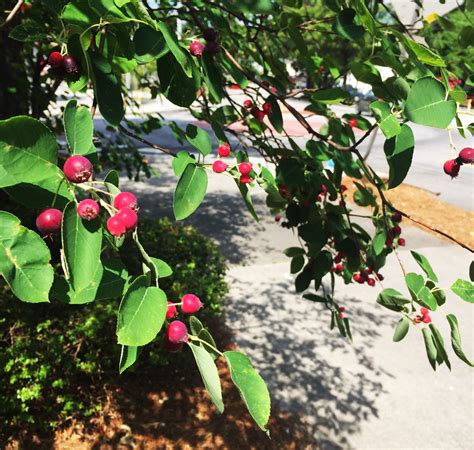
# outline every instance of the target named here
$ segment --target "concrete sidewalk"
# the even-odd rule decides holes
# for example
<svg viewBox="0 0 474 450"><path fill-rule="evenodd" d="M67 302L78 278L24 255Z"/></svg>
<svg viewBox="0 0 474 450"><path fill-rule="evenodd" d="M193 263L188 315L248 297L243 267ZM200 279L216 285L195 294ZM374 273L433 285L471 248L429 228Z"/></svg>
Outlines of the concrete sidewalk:
<svg viewBox="0 0 474 450"><path fill-rule="evenodd" d="M258 224L250 217L233 181L227 177L211 174L207 196L199 210L187 220L216 241L229 262L228 280L230 288L225 307L227 324L234 331L237 345L249 355L269 386L273 401L289 412L303 417L322 449L473 449L474 445L472 433L474 389L472 370L449 351L453 368L451 375L444 366L434 373L428 363L420 330L411 329L407 337L401 343L392 343L396 315L374 303L380 288L337 284L337 298L347 309L347 315L351 320L354 344L350 345L329 329L329 316L324 307L305 300L294 292L293 280L289 273L289 260L282 253L283 249L297 242L291 231L276 224L264 205L264 196L255 188L254 202L261 220ZM416 249L427 256L440 278L440 286L447 287L458 277L468 278L469 253L403 222L403 232L409 246L400 253L407 270L418 270L409 253L409 249ZM171 172L169 159L156 158L161 177L142 183L122 183L139 195L143 213L154 216L171 215L172 193L177 180ZM449 292L445 311L455 313L460 323L465 353L473 358L473 315L471 306ZM392 256L383 272L386 286L407 292L397 260ZM449 327L440 313L435 313L432 318L449 343Z"/></svg>

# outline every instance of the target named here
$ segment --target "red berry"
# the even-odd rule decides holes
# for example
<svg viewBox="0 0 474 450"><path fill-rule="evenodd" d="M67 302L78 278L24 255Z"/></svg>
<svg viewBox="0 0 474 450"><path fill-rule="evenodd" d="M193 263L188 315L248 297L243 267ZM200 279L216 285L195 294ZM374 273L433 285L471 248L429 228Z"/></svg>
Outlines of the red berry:
<svg viewBox="0 0 474 450"><path fill-rule="evenodd" d="M280 222L281 218L281 215L277 214L274 219L276 223L277 222Z"/></svg>
<svg viewBox="0 0 474 450"><path fill-rule="evenodd" d="M200 310L204 305L203 304L197 296L193 294L185 294L182 298L182 304L181 308L183 313L188 314L193 314Z"/></svg>
<svg viewBox="0 0 474 450"><path fill-rule="evenodd" d="M460 164L455 160L454 159L446 161L443 167L445 173L453 178L457 177L459 173L460 168Z"/></svg>
<svg viewBox="0 0 474 450"><path fill-rule="evenodd" d="M393 240L391 238L387 238L385 243L386 247L392 247L393 243Z"/></svg>
<svg viewBox="0 0 474 450"><path fill-rule="evenodd" d="M284 198L286 197L288 193L288 189L286 185L280 184L278 187L280 195Z"/></svg>
<svg viewBox="0 0 474 450"><path fill-rule="evenodd" d="M168 305L166 313L166 319L169 320L176 316L178 312L176 307L172 302L168 301L167 303Z"/></svg>
<svg viewBox="0 0 474 450"><path fill-rule="evenodd" d="M461 162L466 164L470 164L474 163L474 148L472 148L466 147L459 152L459 156L458 156Z"/></svg>
<svg viewBox="0 0 474 450"><path fill-rule="evenodd" d="M420 311L423 317L424 316L425 316L429 314L429 310L425 307L422 307L420 310Z"/></svg>
<svg viewBox="0 0 474 450"><path fill-rule="evenodd" d="M338 274L339 273L343 271L343 264L339 263L337 265L336 263L335 270Z"/></svg>
<svg viewBox="0 0 474 450"><path fill-rule="evenodd" d="M349 126L352 128L357 127L358 123L358 120L354 118L351 118L348 122Z"/></svg>
<svg viewBox="0 0 474 450"><path fill-rule="evenodd" d="M256 107L253 107L250 112L255 118L261 122L263 122L263 121L265 117L265 112Z"/></svg>
<svg viewBox="0 0 474 450"><path fill-rule="evenodd" d="M344 319L344 315L341 311L339 314L340 319Z"/></svg>
<svg viewBox="0 0 474 450"><path fill-rule="evenodd" d="M348 188L346 187L348 186L342 185L340 187L341 192L343 192L347 191Z"/></svg>
<svg viewBox="0 0 474 450"><path fill-rule="evenodd" d="M218 148L218 152L219 156L224 157L225 157L229 156L230 152L231 149L229 144L227 143L222 143Z"/></svg>
<svg viewBox="0 0 474 450"><path fill-rule="evenodd" d="M356 273L353 276L353 280L356 282L360 283L361 282L361 278L360 274Z"/></svg>
<svg viewBox="0 0 474 450"><path fill-rule="evenodd" d="M401 231L401 227L397 225L396 225L390 230L393 235L400 235L402 230Z"/></svg>
<svg viewBox="0 0 474 450"><path fill-rule="evenodd" d="M253 105L253 101L249 99L248 99L243 102L243 106L248 109L250 109Z"/></svg>
<svg viewBox="0 0 474 450"><path fill-rule="evenodd" d="M262 86L263 86L267 88L269 88L270 84L269 81L265 80L263 82L262 80L262 84L261 82Z"/></svg>
<svg viewBox="0 0 474 450"><path fill-rule="evenodd" d="M271 90L272 93L277 93L278 91L279 90L275 87L272 87Z"/></svg>
<svg viewBox="0 0 474 450"><path fill-rule="evenodd" d="M249 162L243 162L238 165L239 172L243 175L248 175L252 170L252 164Z"/></svg>
<svg viewBox="0 0 474 450"><path fill-rule="evenodd" d="M402 216L400 212L396 211L394 211L391 217L392 221L396 223L400 223L402 220Z"/></svg>
<svg viewBox="0 0 474 450"><path fill-rule="evenodd" d="M52 234L58 231L61 227L62 217L62 213L60 210L52 208L47 208L40 213L37 217L36 222L36 226L40 232L44 235Z"/></svg>
<svg viewBox="0 0 474 450"><path fill-rule="evenodd" d="M66 177L70 182L77 183L81 183L89 180L92 176L93 172L93 168L92 164L88 159L83 156L76 155L68 158L65 163L63 169L64 173Z"/></svg>
<svg viewBox="0 0 474 450"><path fill-rule="evenodd" d="M245 184L247 184L251 182L252 180L250 176L248 175L241 175L240 178L240 183Z"/></svg>
<svg viewBox="0 0 474 450"><path fill-rule="evenodd" d="M262 106L262 108L263 112L267 115L271 115L272 113L272 107L270 103L269 102L265 102Z"/></svg>
<svg viewBox="0 0 474 450"><path fill-rule="evenodd" d="M371 278L370 277L367 281L367 284L370 286L375 286L375 279Z"/></svg>
<svg viewBox="0 0 474 450"><path fill-rule="evenodd" d="M220 45L215 41L210 41L206 43L206 44L203 51L211 55L216 55L220 50Z"/></svg>
<svg viewBox="0 0 474 450"><path fill-rule="evenodd" d="M347 309L343 306L340 306L339 309L340 312L343 312Z"/></svg>
<svg viewBox="0 0 474 450"><path fill-rule="evenodd" d="M177 344L180 343L187 342L188 339L187 334L187 327L182 321L176 320L171 322L168 326L166 330L166 336L169 342Z"/></svg>
<svg viewBox="0 0 474 450"><path fill-rule="evenodd" d="M423 318L421 316L417 315L414 319L415 323L419 323L421 322Z"/></svg>
<svg viewBox="0 0 474 450"><path fill-rule="evenodd" d="M427 324L432 322L430 321L432 321L430 316L429 315L425 315L425 317L424 315L422 319L423 323Z"/></svg>
<svg viewBox="0 0 474 450"><path fill-rule="evenodd" d="M115 215L120 218L124 225L125 225L126 231L130 231L135 229L137 225L138 219L138 217L136 213L132 208L128 207L124 207Z"/></svg>
<svg viewBox="0 0 474 450"><path fill-rule="evenodd" d="M194 56L198 56L198 57L202 56L203 50L204 50L204 46L201 42L197 41L193 41L189 46L189 52Z"/></svg>
<svg viewBox="0 0 474 450"><path fill-rule="evenodd" d="M138 207L137 199L135 195L130 192L120 192L114 199L114 207L119 210L123 208L128 207L136 211L137 211Z"/></svg>
<svg viewBox="0 0 474 450"><path fill-rule="evenodd" d="M65 55L63 58L62 63L62 67L67 75L76 75L79 73L80 69L78 63L74 57L70 55Z"/></svg>
<svg viewBox="0 0 474 450"><path fill-rule="evenodd" d="M404 238L399 238L398 241L398 245L402 247L404 247L406 244L406 242Z"/></svg>
<svg viewBox="0 0 474 450"><path fill-rule="evenodd" d="M99 204L95 201L91 199L85 199L78 203L77 210L78 214L82 219L90 221L98 217L100 209Z"/></svg>
<svg viewBox="0 0 474 450"><path fill-rule="evenodd" d="M50 66L54 69L56 69L60 68L62 64L63 58L62 54L59 52L53 52L49 55L48 60L48 62Z"/></svg>
<svg viewBox="0 0 474 450"><path fill-rule="evenodd" d="M217 39L218 35L217 31L215 29L211 28L208 28L204 30L202 35L205 40L209 42L210 41L214 41Z"/></svg>
<svg viewBox="0 0 474 450"><path fill-rule="evenodd" d="M212 170L216 173L220 173L225 172L228 166L226 163L220 160L216 160L212 165Z"/></svg>
<svg viewBox="0 0 474 450"><path fill-rule="evenodd" d="M107 228L107 229L110 233L111 234L116 237L120 237L124 235L126 231L126 229L125 225L120 217L116 214L108 219L106 224Z"/></svg>

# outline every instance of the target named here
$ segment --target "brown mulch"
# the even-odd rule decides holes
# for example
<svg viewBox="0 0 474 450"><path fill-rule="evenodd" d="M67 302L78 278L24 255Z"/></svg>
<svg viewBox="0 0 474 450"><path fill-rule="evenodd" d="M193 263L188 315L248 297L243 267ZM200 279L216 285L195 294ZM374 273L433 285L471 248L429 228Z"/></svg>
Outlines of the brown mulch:
<svg viewBox="0 0 474 450"><path fill-rule="evenodd" d="M384 192L386 197L395 207L426 224L446 233L471 248L474 248L474 213L452 205L445 203L437 198L435 194L420 188L405 184L403 184L395 188ZM416 226L441 238L450 241L441 235L405 218L404 217L403 224ZM353 193L357 189L352 179L346 178L344 182L348 188L348 199L352 199Z"/></svg>
<svg viewBox="0 0 474 450"><path fill-rule="evenodd" d="M293 450L311 450L319 448L302 417L283 411L273 404L269 424L270 438L256 426L252 420L231 380L229 372L221 357L218 365L222 386L225 410L222 415L217 412L205 390L189 349L185 349L187 358L180 358L178 363L145 372L139 370L110 378L104 390L103 411L96 417L87 422L83 420L70 423L49 436L25 436L9 443L5 449L112 450L145 449L187 450L195 449L268 450L284 449ZM220 348L226 350L235 349L230 335L221 322L214 319L210 326L216 341L221 343ZM80 388L87 389L87 385Z"/></svg>

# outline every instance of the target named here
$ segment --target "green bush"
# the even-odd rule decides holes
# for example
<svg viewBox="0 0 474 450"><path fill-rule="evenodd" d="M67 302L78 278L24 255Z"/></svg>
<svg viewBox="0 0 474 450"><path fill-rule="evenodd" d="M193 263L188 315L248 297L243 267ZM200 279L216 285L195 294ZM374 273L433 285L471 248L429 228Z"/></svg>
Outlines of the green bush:
<svg viewBox="0 0 474 450"><path fill-rule="evenodd" d="M73 417L89 417L101 410L100 398L103 393L100 388L108 377L118 377L119 348L115 337L116 315L119 299L82 305L63 305L55 303L38 305L23 303L15 298L6 286L0 284L0 307L2 311L0 322L0 440L16 430L43 431L55 427ZM218 315L221 309L221 300L228 290L224 280L225 265L214 243L190 226L175 226L168 220L162 219L157 221L144 220L141 227L143 245L174 268L173 276L160 280L160 286L168 293L170 300L178 300L183 293L192 292L198 295L207 307L199 313L199 317ZM168 364L170 357L161 349L160 335L153 345L147 346L133 370L151 369L157 365ZM135 249L131 243L126 242L122 250L125 261L132 272L139 267ZM173 354L174 361L181 358Z"/></svg>

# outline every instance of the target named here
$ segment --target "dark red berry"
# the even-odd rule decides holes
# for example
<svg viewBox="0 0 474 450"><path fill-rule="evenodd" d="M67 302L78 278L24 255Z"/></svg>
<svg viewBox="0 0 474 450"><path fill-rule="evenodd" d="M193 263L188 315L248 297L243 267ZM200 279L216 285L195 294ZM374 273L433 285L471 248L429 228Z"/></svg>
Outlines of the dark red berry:
<svg viewBox="0 0 474 450"><path fill-rule="evenodd" d="M110 233L112 235L116 237L120 237L124 235L126 231L126 229L125 225L121 219L118 215L114 215L108 219L106 224L107 228L107 229Z"/></svg>
<svg viewBox="0 0 474 450"><path fill-rule="evenodd" d="M231 149L229 144L227 143L222 143L218 148L218 152L219 156L224 157L225 157L229 156L230 152Z"/></svg>
<svg viewBox="0 0 474 450"><path fill-rule="evenodd" d="M132 208L128 207L123 207L125 208L121 208L117 215L121 220L125 226L127 232L135 229L137 225L138 219L138 217L136 213Z"/></svg>
<svg viewBox="0 0 474 450"><path fill-rule="evenodd" d="M453 178L457 177L459 173L460 168L460 164L455 160L453 159L445 162L443 168L444 172L448 175L449 175Z"/></svg>
<svg viewBox="0 0 474 450"><path fill-rule="evenodd" d="M63 61L63 57L61 53L59 52L53 52L49 55L48 60L48 62L50 66L54 69L57 69L61 67Z"/></svg>
<svg viewBox="0 0 474 450"><path fill-rule="evenodd" d="M275 222L280 222L281 218L281 215L277 214L274 218Z"/></svg>
<svg viewBox="0 0 474 450"><path fill-rule="evenodd" d="M60 210L52 208L47 208L38 215L36 219L36 226L42 235L48 235L57 232L61 227L62 217L62 213Z"/></svg>
<svg viewBox="0 0 474 450"><path fill-rule="evenodd" d="M83 156L76 155L68 158L65 163L63 169L65 175L67 179L71 182L76 183L80 183L88 181L92 176L93 172L93 168L92 164L88 159Z"/></svg>
<svg viewBox="0 0 474 450"><path fill-rule="evenodd" d="M206 44L203 51L211 55L216 55L220 50L220 46L218 42L214 41L210 41L206 43Z"/></svg>
<svg viewBox="0 0 474 450"><path fill-rule="evenodd" d="M78 214L82 219L90 221L98 217L100 209L99 204L95 201L91 199L85 199L78 203L77 210Z"/></svg>
<svg viewBox="0 0 474 450"><path fill-rule="evenodd" d="M406 244L406 242L404 238L399 238L398 241L398 245L402 247L404 247Z"/></svg>
<svg viewBox="0 0 474 450"><path fill-rule="evenodd" d="M166 330L166 336L169 341L176 344L179 343L187 342L188 339L187 334L187 327L182 321L176 320L171 322L168 326Z"/></svg>
<svg viewBox="0 0 474 450"><path fill-rule="evenodd" d="M228 166L226 163L220 160L216 160L212 165L212 170L216 173L222 173L226 171Z"/></svg>
<svg viewBox="0 0 474 450"><path fill-rule="evenodd" d="M70 76L76 75L79 73L80 69L79 65L75 58L71 55L65 55L63 58L62 63L62 67L67 75L72 75Z"/></svg>
<svg viewBox="0 0 474 450"><path fill-rule="evenodd" d="M243 106L248 109L250 109L253 105L253 101L249 99L248 99L243 102Z"/></svg>
<svg viewBox="0 0 474 450"><path fill-rule="evenodd" d="M178 343L170 342L167 336L165 335L163 339L163 344L166 350L171 353L175 353L180 351L183 347L184 344L180 342Z"/></svg>
<svg viewBox="0 0 474 450"><path fill-rule="evenodd" d="M138 207L138 204L136 196L130 192L120 192L114 199L114 207L119 210L123 208L128 207L136 211L137 211Z"/></svg>
<svg viewBox="0 0 474 450"><path fill-rule="evenodd" d="M204 46L201 42L197 41L193 41L189 46L189 52L194 56L198 56L198 57L202 56L203 50L204 50Z"/></svg>
<svg viewBox="0 0 474 450"><path fill-rule="evenodd" d="M263 112L267 115L271 115L272 113L272 107L270 103L269 102L265 102L262 106L262 108Z"/></svg>
<svg viewBox="0 0 474 450"><path fill-rule="evenodd" d="M182 298L182 304L181 308L183 313L188 314L193 314L197 312L204 306L203 304L197 296L193 294L185 294Z"/></svg>
<svg viewBox="0 0 474 450"><path fill-rule="evenodd" d="M269 81L265 80L261 83L265 88L269 88L270 86L270 85Z"/></svg>
<svg viewBox="0 0 474 450"><path fill-rule="evenodd" d="M390 230L393 235L400 235L402 230L401 231L401 227L397 225L396 225Z"/></svg>
<svg viewBox="0 0 474 450"><path fill-rule="evenodd" d="M218 34L216 30L212 28L208 28L204 30L202 35L205 40L209 42L214 41L216 41Z"/></svg>
<svg viewBox="0 0 474 450"><path fill-rule="evenodd" d="M474 148L472 148L466 147L459 152L459 156L458 156L460 161L465 164L470 164L474 163Z"/></svg>
<svg viewBox="0 0 474 450"><path fill-rule="evenodd" d="M262 123L265 117L265 112L256 107L253 107L250 111L253 116L258 120Z"/></svg>
<svg viewBox="0 0 474 450"><path fill-rule="evenodd" d="M176 307L172 302L168 301L167 304L168 304L166 314L166 319L169 320L176 316L178 312Z"/></svg>
<svg viewBox="0 0 474 450"><path fill-rule="evenodd" d="M239 172L243 175L248 175L252 170L252 164L249 162L243 162L238 165Z"/></svg>
<svg viewBox="0 0 474 450"><path fill-rule="evenodd" d="M376 276L378 280L382 281L384 278L382 274L378 273L377 272Z"/></svg>
<svg viewBox="0 0 474 450"><path fill-rule="evenodd" d="M339 312L343 312L347 309L343 306L340 306L339 308Z"/></svg>
<svg viewBox="0 0 474 450"><path fill-rule="evenodd" d="M394 211L391 217L393 222L398 223L400 223L402 220L402 216L400 212L396 211Z"/></svg>

